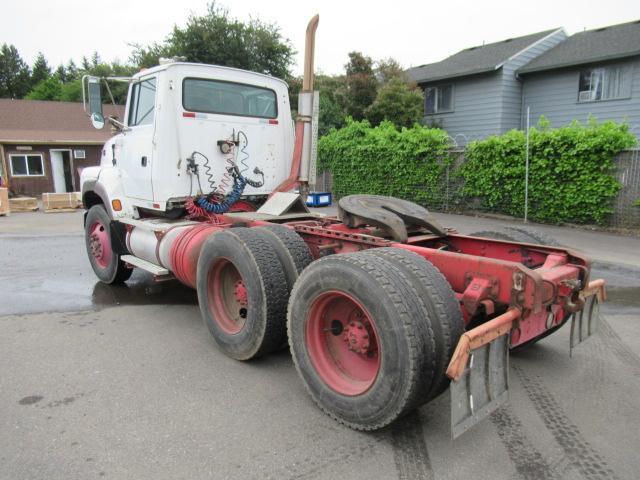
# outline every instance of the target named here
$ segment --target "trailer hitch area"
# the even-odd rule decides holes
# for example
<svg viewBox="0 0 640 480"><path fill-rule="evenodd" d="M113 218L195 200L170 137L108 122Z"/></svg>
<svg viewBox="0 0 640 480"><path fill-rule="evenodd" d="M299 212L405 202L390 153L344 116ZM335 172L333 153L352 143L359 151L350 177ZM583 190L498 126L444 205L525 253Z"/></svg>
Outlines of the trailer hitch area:
<svg viewBox="0 0 640 480"><path fill-rule="evenodd" d="M518 308L512 308L495 318L463 334L460 339L446 373L452 381L450 386L451 426L452 439L455 439L507 402L509 382L508 376L509 366L508 360L509 354L510 334L513 324L522 314Z"/></svg>
<svg viewBox="0 0 640 480"><path fill-rule="evenodd" d="M600 314L600 304L606 300L605 280L599 279L590 282L584 289L579 292L579 300L583 303L583 308L573 313L571 319L570 348L570 357L575 347L593 335L597 331L601 321Z"/></svg>
<svg viewBox="0 0 640 480"><path fill-rule="evenodd" d="M352 228L368 225L378 227L397 242L406 243L408 239L408 227L423 227L439 237L444 237L448 234L446 229L442 227L432 214L423 207L408 201L392 197L373 195L350 195L340 199L338 206L338 217L347 227Z"/></svg>

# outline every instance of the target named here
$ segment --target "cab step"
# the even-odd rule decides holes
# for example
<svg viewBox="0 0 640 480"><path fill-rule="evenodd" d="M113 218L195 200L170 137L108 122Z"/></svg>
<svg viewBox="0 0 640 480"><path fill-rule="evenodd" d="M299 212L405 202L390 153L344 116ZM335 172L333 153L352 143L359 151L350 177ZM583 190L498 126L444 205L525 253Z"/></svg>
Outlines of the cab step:
<svg viewBox="0 0 640 480"><path fill-rule="evenodd" d="M120 257L122 261L135 267L140 268L146 271L151 273L156 276L166 276L170 275L170 271L163 267L159 266L140 258L136 257L132 255L124 255Z"/></svg>

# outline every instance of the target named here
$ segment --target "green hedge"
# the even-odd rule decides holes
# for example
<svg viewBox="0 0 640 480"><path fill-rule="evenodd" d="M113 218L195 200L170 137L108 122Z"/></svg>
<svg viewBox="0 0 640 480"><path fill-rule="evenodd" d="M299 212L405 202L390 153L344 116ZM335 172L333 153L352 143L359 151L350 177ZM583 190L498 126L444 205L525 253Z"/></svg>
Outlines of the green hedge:
<svg viewBox="0 0 640 480"><path fill-rule="evenodd" d="M610 122L598 123L591 119L586 125L575 122L567 126L555 129L548 128L543 122L538 127L530 130L529 217L534 220L553 223L566 222L602 224L612 211L612 202L621 186L613 176L614 170L613 157L622 150L631 147L637 142L626 125ZM520 217L524 215L525 132L514 130L500 136L495 136L467 145L466 161L458 173L464 178L463 194L467 197L476 197L480 199L484 208Z"/></svg>
<svg viewBox="0 0 640 480"><path fill-rule="evenodd" d="M516 130L469 144L465 153L466 159L460 168L451 168L447 179L447 167L452 165L449 137L443 130L418 126L399 130L387 121L374 129L366 122L348 121L345 127L320 138L318 148L319 167L332 172L334 185L333 192L338 198L350 194L372 194L387 195L410 200L437 210L450 203L522 217L524 212L525 133ZM610 122L598 123L592 119L585 125L577 123L551 130L543 119L537 128L532 128L530 134L530 166L529 217L533 220L551 223L571 222L603 224L612 210L612 203L620 187L614 176L613 157L622 150L634 146L636 142L627 125Z"/></svg>
<svg viewBox="0 0 640 480"><path fill-rule="evenodd" d="M350 194L375 194L392 196L409 200L426 205L441 201L443 196L442 191L445 186L443 179L446 167L451 161L449 153L450 146L446 132L436 129L430 129L419 126L398 130L391 122L383 122L373 129L367 121L360 122L348 120L346 126L339 130L334 130L319 139L318 148L319 167L330 170L333 178L333 193L338 197Z"/></svg>

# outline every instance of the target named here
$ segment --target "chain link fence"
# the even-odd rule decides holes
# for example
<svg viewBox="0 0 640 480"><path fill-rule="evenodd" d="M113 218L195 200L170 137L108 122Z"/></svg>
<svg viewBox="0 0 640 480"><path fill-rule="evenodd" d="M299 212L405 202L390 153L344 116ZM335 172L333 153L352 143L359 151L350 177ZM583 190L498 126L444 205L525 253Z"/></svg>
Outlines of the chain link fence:
<svg viewBox="0 0 640 480"><path fill-rule="evenodd" d="M607 220L606 226L615 228L636 229L640 228L640 149L633 149L620 152L613 161L616 166L615 176L622 187L612 205L614 211ZM495 205L490 207L485 204L481 198L474 198L470 199L462 194L464 183L463 179L456 173L461 165L465 163L465 149L455 149L450 152L453 162L446 168L442 184L434 185L415 184L414 189L427 190L431 193L430 197L435 199L435 203L427 206L430 210L451 213L479 212L504 214L508 206ZM331 173L327 171L317 173L315 191L332 192L333 183ZM529 204L529 212L535 212L536 204ZM535 190L535 184L530 185L530 191Z"/></svg>
<svg viewBox="0 0 640 480"><path fill-rule="evenodd" d="M640 149L634 149L632 150L626 150L617 155L614 161L616 165L616 178L622 187L618 193L614 205L614 212L611 216L610 221L610 226L622 228L636 228L640 227Z"/></svg>

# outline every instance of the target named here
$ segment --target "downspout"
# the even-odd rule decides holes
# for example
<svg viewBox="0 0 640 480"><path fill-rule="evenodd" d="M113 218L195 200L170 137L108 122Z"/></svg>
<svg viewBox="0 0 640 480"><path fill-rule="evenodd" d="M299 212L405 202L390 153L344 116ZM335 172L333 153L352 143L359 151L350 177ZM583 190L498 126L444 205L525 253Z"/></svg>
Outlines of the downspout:
<svg viewBox="0 0 640 480"><path fill-rule="evenodd" d="M525 87L524 82L520 74L516 71L514 75L516 81L520 82L521 86L521 99L520 122L520 130L523 130L524 128L525 119L524 115L525 93L524 91Z"/></svg>
<svg viewBox="0 0 640 480"><path fill-rule="evenodd" d="M288 178L274 189L273 193L278 192L286 192L299 185L301 195L305 198L308 192L308 186L311 157L313 101L315 36L319 20L319 15L315 15L309 22L306 30L304 72L302 90L299 95L298 104L298 113L295 131L296 136L290 174Z"/></svg>
<svg viewBox="0 0 640 480"><path fill-rule="evenodd" d="M7 166L6 159L4 149L4 144L0 143L0 165L2 168L2 175L3 187L9 188L10 184L9 179L8 164Z"/></svg>

